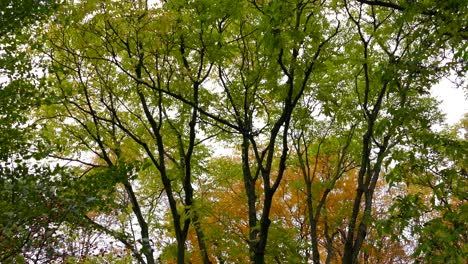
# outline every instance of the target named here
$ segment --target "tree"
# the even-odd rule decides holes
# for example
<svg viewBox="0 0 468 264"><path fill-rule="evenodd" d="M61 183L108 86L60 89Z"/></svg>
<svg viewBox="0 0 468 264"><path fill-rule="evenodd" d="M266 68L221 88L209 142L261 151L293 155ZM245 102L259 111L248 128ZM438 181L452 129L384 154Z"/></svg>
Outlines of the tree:
<svg viewBox="0 0 468 264"><path fill-rule="evenodd" d="M327 58L327 52L334 46L332 41L338 33L340 26L339 21L329 28L321 28L321 23L328 23L325 13L333 12L333 7L317 1L289 3L274 1L267 3L254 1L245 8L250 11L239 22L239 28L234 30L234 36L242 36L229 46L236 50L230 64L223 63L218 66L219 78L224 93L220 112L227 112L230 119L221 122L238 135L241 152L245 190L247 196L249 223L249 246L252 263L263 263L270 225L270 213L274 200L274 196L285 172L290 146L287 138L291 124L292 114L303 95L309 91L312 76L319 73L318 68ZM259 201L256 187L257 182L261 182L264 187L260 190L265 199ZM261 203L262 213L257 217L256 208ZM273 161L276 154L280 155L278 163ZM255 157L253 162L249 158L252 152ZM262 120L260 126L255 123L258 119Z"/></svg>
<svg viewBox="0 0 468 264"><path fill-rule="evenodd" d="M2 1L0 8L0 107L0 206L1 210L0 231L0 261L8 263L27 260L36 261L43 259L53 260L58 256L51 250L57 241L56 229L66 216L61 207L53 209L57 201L53 197L54 188L61 184L52 179L60 174L60 170L41 165L40 161L44 154L44 149L34 149L35 143L42 141L35 138L35 128L28 114L48 99L43 92L39 77L32 70L36 65L27 51L36 50L41 40L29 40L41 30L39 23L52 13L57 5L56 1ZM24 47L30 42L29 50Z"/></svg>
<svg viewBox="0 0 468 264"><path fill-rule="evenodd" d="M321 256L319 248L320 241L318 231L318 226L319 222L325 222L325 230L321 230L325 235L325 241L321 243L326 245L326 258L325 262L329 263L334 257L336 249L334 247L336 237L341 230L337 229L338 224L332 220L331 228L327 225L329 221L321 219L328 216L327 210L335 206L339 199L332 199L335 201L331 207L328 195L341 188L336 186L341 177L354 170L356 166L355 161L358 157L353 157L350 153L356 152L357 145L354 141L355 124L351 124L351 128L348 130L345 123L341 124L338 110L333 117L322 116L325 120L312 122L306 118L313 114L317 105L311 106L309 101L316 102L310 99L316 97L320 98L320 91L316 94L312 94L308 101L305 101L303 108L297 111L296 117L291 134L292 143L296 152L298 166L303 179L305 187L307 210L307 217L309 224L312 259L314 263L320 263ZM355 186L354 182L350 182L347 186ZM341 135L339 131L345 131L346 135ZM345 191L349 196L353 193L349 191ZM340 205L344 208L349 207L349 205ZM342 103L340 107L346 108ZM343 219L341 213L339 218ZM337 107L332 104L331 107ZM329 107L325 105L325 109ZM350 200L342 198L344 200Z"/></svg>
<svg viewBox="0 0 468 264"><path fill-rule="evenodd" d="M350 219L343 260L346 263L354 263L364 240L371 218L371 212L375 188L382 170L383 163L394 146L400 144L403 136L411 135L409 130L416 119L419 123L419 127L427 129L428 124L432 123L429 110L431 104L430 99L423 95L448 68L443 59L435 54L444 47L439 44L434 45L432 39L433 35L424 35L425 27L414 29L418 24L404 13L394 14L395 10L384 8L377 9L373 5L346 3L345 7L350 19L357 31L359 47L353 52L362 52L361 68L355 74L355 90L362 113L365 118L362 139L362 146L359 177L353 212ZM357 218L361 210L361 202L364 202L363 219L357 225ZM412 114L411 121L406 114L409 110ZM413 123L408 128L408 121ZM420 108L423 104L427 108Z"/></svg>
<svg viewBox="0 0 468 264"><path fill-rule="evenodd" d="M394 182L398 197L390 208L390 214L386 222L387 228L395 227L401 230L408 230L409 235L408 239L419 239L413 254L417 262L437 262L456 263L463 262L466 254L466 218L465 214L466 210L466 156L466 137L461 136L461 125L466 122L466 117L460 124L437 133L426 133L418 137L420 141L414 142L413 149L407 153L399 152L395 158L401 162L389 173L388 178Z"/></svg>
<svg viewBox="0 0 468 264"><path fill-rule="evenodd" d="M166 5L166 13L161 16L154 10L149 10L145 3L134 4L130 2L98 4L86 2L79 6L70 6L60 19L61 24L51 28L48 54L52 63L52 70L58 99L54 108L48 109L56 118L57 126L63 127L61 133L64 138L71 134L72 148L60 149L54 156L61 159L79 162L87 167L85 173L103 166L120 174L112 176L114 184L121 183L125 186L141 231L142 251L148 263L155 263L150 239L149 220L133 187L137 172L151 165L154 174L159 176L170 208L177 245L178 263L184 263L187 233L192 222L197 231L201 253L206 251L202 233L198 226L198 214L195 209L193 180L198 167L193 160L202 161L204 155L201 145L203 141L196 136L200 129L199 108L206 99L201 86L211 72L212 64L209 60L210 50L204 41L205 33L180 29L179 21L170 22L171 16L175 15L182 20L187 19L180 9L197 10L197 5L185 7L180 6L176 3ZM103 165L80 159L81 151L90 151ZM189 106L173 99L171 95L191 101ZM114 13L127 9L132 11L131 15ZM179 30L177 36L170 34L172 30ZM74 12L70 22L68 12ZM86 17L90 12L96 12L92 17ZM205 263L210 262L205 254ZM81 144L72 146L77 140ZM150 70L149 65L156 65ZM189 39L190 46L185 45ZM136 156L132 152L141 153ZM176 9L179 13L172 14Z"/></svg>

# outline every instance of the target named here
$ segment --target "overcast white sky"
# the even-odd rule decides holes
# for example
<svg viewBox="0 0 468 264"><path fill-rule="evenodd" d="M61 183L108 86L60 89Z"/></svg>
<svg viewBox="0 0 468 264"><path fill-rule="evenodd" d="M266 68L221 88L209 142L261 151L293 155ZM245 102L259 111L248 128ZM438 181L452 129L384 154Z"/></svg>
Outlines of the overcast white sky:
<svg viewBox="0 0 468 264"><path fill-rule="evenodd" d="M442 101L439 107L446 115L446 119L448 124L452 124L456 123L461 120L464 114L468 112L468 101L463 90L455 88L455 85L447 79L443 79L439 84L435 85L432 89L431 94L438 99Z"/></svg>

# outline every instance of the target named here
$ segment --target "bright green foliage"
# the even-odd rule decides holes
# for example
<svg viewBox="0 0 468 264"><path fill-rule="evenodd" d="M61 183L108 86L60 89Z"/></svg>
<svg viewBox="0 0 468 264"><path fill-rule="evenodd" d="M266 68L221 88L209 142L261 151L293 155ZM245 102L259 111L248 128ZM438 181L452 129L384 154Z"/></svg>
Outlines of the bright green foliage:
<svg viewBox="0 0 468 264"><path fill-rule="evenodd" d="M0 4L0 132L0 159L4 160L14 153L25 154L26 144L28 137L28 129L24 129L25 124L28 120L30 111L39 105L44 97L40 87L39 82L32 70L33 66L31 59L31 53L38 47L40 40L34 38L40 30L37 24L56 8L56 1L37 1L27 0L25 1L2 1Z"/></svg>

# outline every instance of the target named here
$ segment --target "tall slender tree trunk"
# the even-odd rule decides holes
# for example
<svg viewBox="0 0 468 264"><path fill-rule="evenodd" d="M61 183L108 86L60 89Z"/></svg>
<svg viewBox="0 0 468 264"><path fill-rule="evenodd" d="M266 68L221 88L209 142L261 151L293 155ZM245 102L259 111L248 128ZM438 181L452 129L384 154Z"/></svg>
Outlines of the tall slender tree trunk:
<svg viewBox="0 0 468 264"><path fill-rule="evenodd" d="M199 247L200 252L204 264L211 264L211 262L208 254L207 247L205 241L205 237L202 229L198 219L198 217L197 213L195 217L194 215L193 223L197 236L197 240Z"/></svg>
<svg viewBox="0 0 468 264"><path fill-rule="evenodd" d="M314 264L319 264L320 262L320 258L318 248L317 227L317 223L315 219L313 208L312 199L312 188L311 183L309 178L306 182L307 202L307 207L310 229L310 234L312 250L312 260Z"/></svg>
<svg viewBox="0 0 468 264"><path fill-rule="evenodd" d="M242 151L242 166L244 181L244 185L247 197L248 214L249 232L249 252L250 258L253 263L260 263L256 261L257 251L256 247L258 230L256 226L257 225L256 206L256 200L255 179L253 179L250 169L249 154L249 149L250 145L247 136L243 136Z"/></svg>
<svg viewBox="0 0 468 264"><path fill-rule="evenodd" d="M256 264L261 264L265 263L265 257L266 247L268 239L268 233L271 222L269 215L272 204L273 193L268 191L265 195L264 205L262 213L262 217L260 220L260 231L258 235L258 243L256 243L255 255L254 262Z"/></svg>
<svg viewBox="0 0 468 264"><path fill-rule="evenodd" d="M144 217L132 187L128 181L124 183L124 186L130 199L132 205L132 209L136 217L139 224L141 236L142 246L142 252L145 256L147 264L154 264L155 262L153 252L154 251L151 245L148 225Z"/></svg>
<svg viewBox="0 0 468 264"><path fill-rule="evenodd" d="M185 240L180 239L178 240L177 241L177 263L180 264L185 264Z"/></svg>

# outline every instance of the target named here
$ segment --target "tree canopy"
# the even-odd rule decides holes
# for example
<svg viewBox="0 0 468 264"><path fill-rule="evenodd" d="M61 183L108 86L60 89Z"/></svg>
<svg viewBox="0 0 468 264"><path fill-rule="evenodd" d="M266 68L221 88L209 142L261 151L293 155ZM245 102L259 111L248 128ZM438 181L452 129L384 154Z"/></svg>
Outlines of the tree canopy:
<svg viewBox="0 0 468 264"><path fill-rule="evenodd" d="M11 263L339 263L466 263L467 248L467 117L451 127L446 123L430 90L444 78L452 78L464 92L468 57L468 6L461 0L440 1L304 0L189 1L101 0L59 1L34 0L1 2L0 15L0 187L0 262Z"/></svg>

